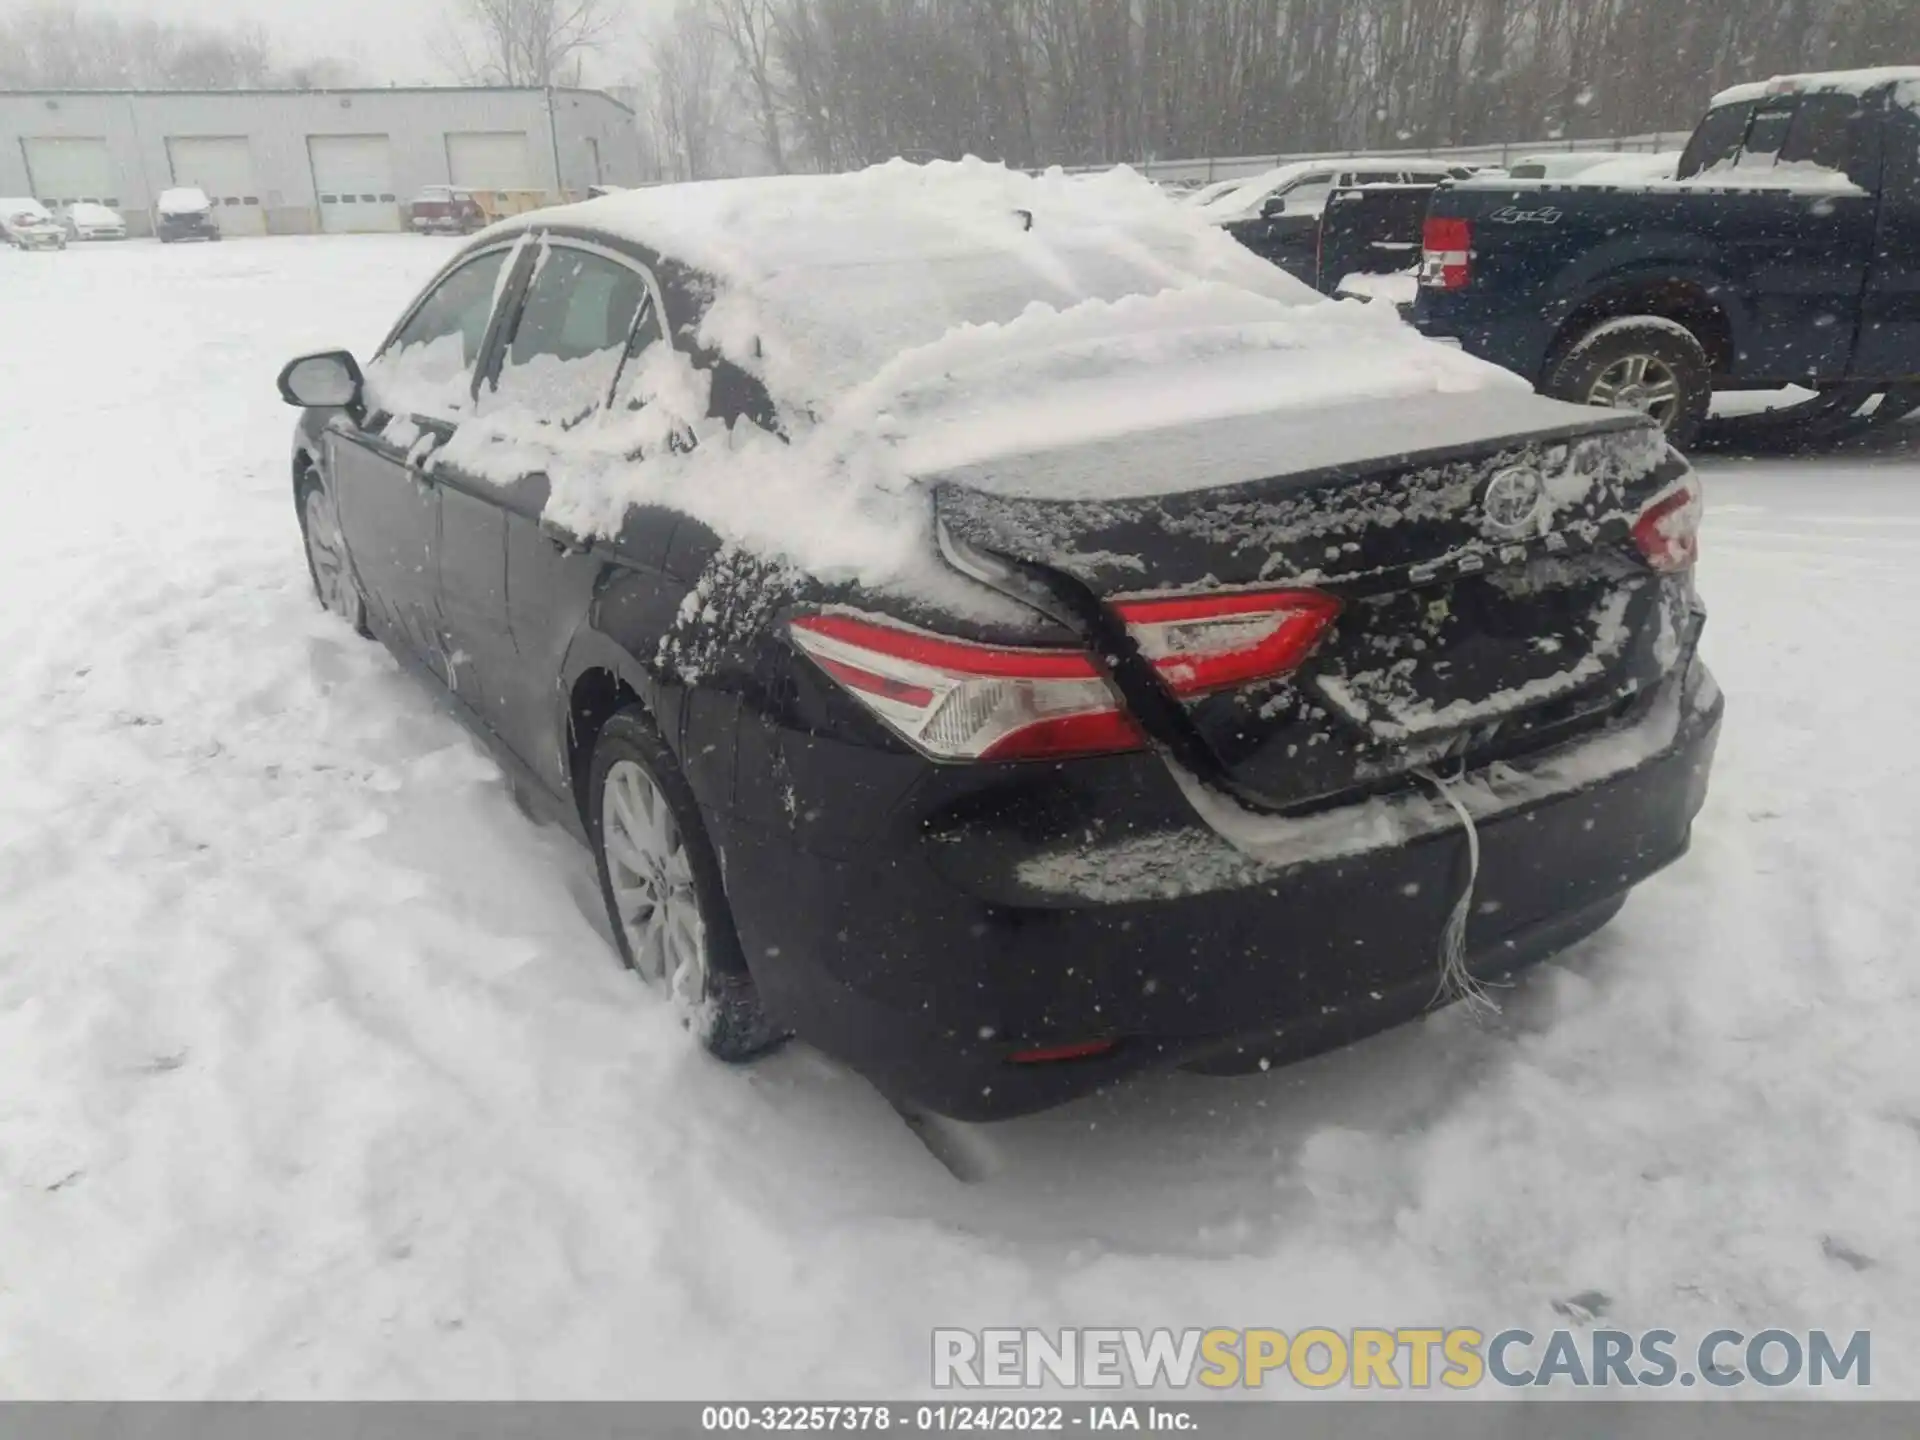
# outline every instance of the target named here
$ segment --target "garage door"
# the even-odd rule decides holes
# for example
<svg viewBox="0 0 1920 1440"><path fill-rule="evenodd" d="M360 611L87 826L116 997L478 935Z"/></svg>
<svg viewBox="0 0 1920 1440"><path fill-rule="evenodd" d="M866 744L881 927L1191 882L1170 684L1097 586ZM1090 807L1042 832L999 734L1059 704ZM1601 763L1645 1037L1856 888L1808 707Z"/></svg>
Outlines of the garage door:
<svg viewBox="0 0 1920 1440"><path fill-rule="evenodd" d="M121 200L104 138L60 137L23 137L22 142L34 196L50 208L61 208L82 200L118 207Z"/></svg>
<svg viewBox="0 0 1920 1440"><path fill-rule="evenodd" d="M449 132L446 137L450 179L455 186L481 190L525 190L538 188L531 163L528 138L525 132Z"/></svg>
<svg viewBox="0 0 1920 1440"><path fill-rule="evenodd" d="M199 187L212 199L217 223L223 235L257 235L266 233L265 214L254 172L248 141L244 136L221 137L168 137L166 143L174 185Z"/></svg>
<svg viewBox="0 0 1920 1440"><path fill-rule="evenodd" d="M321 231L330 233L398 231L402 228L400 210L392 179L389 141L386 135L315 136L308 137L308 147L318 206Z"/></svg>

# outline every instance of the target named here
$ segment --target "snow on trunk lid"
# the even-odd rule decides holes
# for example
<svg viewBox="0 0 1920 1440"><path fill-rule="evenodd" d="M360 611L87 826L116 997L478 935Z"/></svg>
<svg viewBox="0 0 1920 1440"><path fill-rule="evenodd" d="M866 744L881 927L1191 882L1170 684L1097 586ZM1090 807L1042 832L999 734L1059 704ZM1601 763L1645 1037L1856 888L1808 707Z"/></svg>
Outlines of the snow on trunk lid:
<svg viewBox="0 0 1920 1440"><path fill-rule="evenodd" d="M1016 462L950 475L935 490L939 520L959 542L1072 577L1102 601L1258 587L1314 588L1339 598L1344 609L1316 651L1292 677L1193 700L1185 710L1227 773L1278 807L1378 784L1441 755L1512 754L1563 739L1582 726L1602 723L1673 664L1690 594L1686 579L1656 575L1630 552L1632 521L1685 465L1641 418L1505 397L1433 397L1369 418L1402 434L1456 437L1500 417L1505 433L1397 455L1349 428L1347 447L1368 458L1275 474L1294 417L1255 417ZM1162 493L1089 493L1102 465L1112 492L1140 491L1157 466L1170 477ZM1360 417L1320 414L1318 435Z"/></svg>

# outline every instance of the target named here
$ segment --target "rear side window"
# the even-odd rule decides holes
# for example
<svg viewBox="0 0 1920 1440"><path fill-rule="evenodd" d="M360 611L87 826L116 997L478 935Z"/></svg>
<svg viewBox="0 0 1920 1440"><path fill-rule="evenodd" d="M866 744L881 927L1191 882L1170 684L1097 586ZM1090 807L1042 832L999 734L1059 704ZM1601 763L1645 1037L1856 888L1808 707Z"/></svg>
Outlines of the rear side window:
<svg viewBox="0 0 1920 1440"><path fill-rule="evenodd" d="M1778 166L1811 167L1872 182L1870 159L1873 131L1859 97L1836 94L1813 94L1768 103L1753 115L1735 166L1739 171L1770 170Z"/></svg>
<svg viewBox="0 0 1920 1440"><path fill-rule="evenodd" d="M1844 173L1864 183L1871 183L1869 153L1872 128L1860 97L1840 94L1818 94L1805 97L1799 105L1777 157L1783 163L1809 163L1831 171Z"/></svg>
<svg viewBox="0 0 1920 1440"><path fill-rule="evenodd" d="M1750 125L1738 162L1739 167L1768 166L1776 161L1793 124L1794 107L1785 105L1766 108L1755 115Z"/></svg>
<svg viewBox="0 0 1920 1440"><path fill-rule="evenodd" d="M657 377L650 373L650 366L671 358L659 312L649 297L638 320L617 382L614 407L617 411L632 412L642 409Z"/></svg>
<svg viewBox="0 0 1920 1440"><path fill-rule="evenodd" d="M644 277L626 265L590 252L557 246L549 250L526 295L488 407L525 408L542 421L570 428L607 404L643 308L652 308Z"/></svg>
<svg viewBox="0 0 1920 1440"><path fill-rule="evenodd" d="M497 284L508 251L496 250L475 257L448 275L433 289L367 370L373 408L389 413L453 416L468 408L474 368L484 342L492 312Z"/></svg>
<svg viewBox="0 0 1920 1440"><path fill-rule="evenodd" d="M1729 163L1738 156L1754 111L1752 101L1717 107L1705 116L1687 146L1677 173L1679 178L1686 179L1718 166Z"/></svg>

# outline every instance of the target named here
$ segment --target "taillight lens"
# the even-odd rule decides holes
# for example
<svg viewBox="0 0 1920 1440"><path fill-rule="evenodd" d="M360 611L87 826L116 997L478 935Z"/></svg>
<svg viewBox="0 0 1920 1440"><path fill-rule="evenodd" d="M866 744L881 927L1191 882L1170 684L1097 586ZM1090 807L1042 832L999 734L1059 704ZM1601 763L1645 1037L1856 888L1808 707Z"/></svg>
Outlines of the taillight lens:
<svg viewBox="0 0 1920 1440"><path fill-rule="evenodd" d="M1472 225L1467 219L1429 216L1425 221L1423 233L1423 259L1419 283L1428 288L1454 290L1467 287L1471 273Z"/></svg>
<svg viewBox="0 0 1920 1440"><path fill-rule="evenodd" d="M790 627L795 644L861 704L917 748L938 759L988 761L1050 759L1140 749L1146 739L1089 656L1078 650L991 646L939 636L876 617L840 612L797 617ZM1336 599L1314 592L1288 591L1128 601L1114 607L1176 695L1191 696L1287 674L1305 658L1340 608Z"/></svg>
<svg viewBox="0 0 1920 1440"><path fill-rule="evenodd" d="M988 646L946 638L867 616L832 613L796 618L790 629L796 644L849 693L896 732L928 754L947 760L1031 759L1138 748L1144 739L1088 656L1079 651Z"/></svg>
<svg viewBox="0 0 1920 1440"><path fill-rule="evenodd" d="M1704 512L1704 493L1698 475L1690 473L1654 499L1636 520L1631 533L1636 545L1653 569L1666 573L1683 571L1695 565L1699 552L1699 531Z"/></svg>
<svg viewBox="0 0 1920 1440"><path fill-rule="evenodd" d="M1340 602L1327 595L1308 590L1133 600L1116 605L1144 655L1153 661L1176 694L1194 696L1285 675L1304 661L1340 609Z"/></svg>

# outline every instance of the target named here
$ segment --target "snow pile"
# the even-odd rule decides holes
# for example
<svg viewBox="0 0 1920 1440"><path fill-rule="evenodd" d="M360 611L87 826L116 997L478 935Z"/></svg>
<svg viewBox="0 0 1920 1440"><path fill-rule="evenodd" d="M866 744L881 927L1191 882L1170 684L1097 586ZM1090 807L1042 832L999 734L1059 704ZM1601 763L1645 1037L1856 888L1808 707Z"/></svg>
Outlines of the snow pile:
<svg viewBox="0 0 1920 1440"><path fill-rule="evenodd" d="M1864 196L1868 192L1842 172L1810 160L1780 161L1773 156L1743 152L1739 156L1715 164L1686 179L1667 182L1647 181L1647 188L1763 190L1783 190L1824 194Z"/></svg>
<svg viewBox="0 0 1920 1440"><path fill-rule="evenodd" d="M523 235L539 224L590 226L625 236L710 278L712 297L685 338L762 380L776 404L783 435L707 419L708 379L682 349L648 354L613 408L569 430L529 407L487 406L436 459L503 482L536 468L553 479L547 519L585 535L615 534L628 506L654 501L679 505L728 540L820 576L883 587L916 584L930 554L930 507L920 480L956 466L1267 411L1310 413L1337 399L1390 406L1419 397L1493 391L1525 406L1525 386L1505 373L1414 334L1383 307L1329 304L1127 169L1090 177L1030 176L977 162L915 166L899 162L854 175L728 182L624 193L512 222Z"/></svg>

